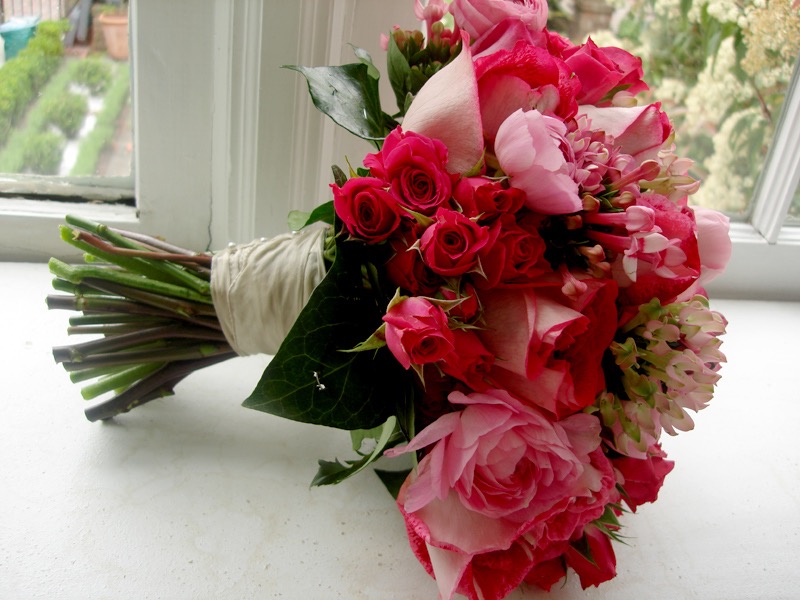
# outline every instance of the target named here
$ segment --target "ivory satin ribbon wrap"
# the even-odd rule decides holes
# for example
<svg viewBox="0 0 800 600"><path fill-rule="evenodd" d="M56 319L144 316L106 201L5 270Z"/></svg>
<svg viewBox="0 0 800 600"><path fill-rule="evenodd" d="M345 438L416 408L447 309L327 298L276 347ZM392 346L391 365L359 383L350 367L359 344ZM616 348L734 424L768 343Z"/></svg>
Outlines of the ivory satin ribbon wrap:
<svg viewBox="0 0 800 600"><path fill-rule="evenodd" d="M211 288L213 303L224 333L233 350L242 356L262 353L275 354L316 287L324 278L326 271L323 255L328 227L317 227L299 232L283 234L273 238L258 240L242 245L235 245L215 254L212 261Z"/></svg>

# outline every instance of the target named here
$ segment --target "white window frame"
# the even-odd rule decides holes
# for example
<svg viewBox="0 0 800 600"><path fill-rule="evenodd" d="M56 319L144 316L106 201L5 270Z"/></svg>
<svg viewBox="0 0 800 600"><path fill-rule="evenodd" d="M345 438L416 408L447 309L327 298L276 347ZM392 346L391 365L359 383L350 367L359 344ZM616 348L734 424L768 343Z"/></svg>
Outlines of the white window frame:
<svg viewBox="0 0 800 600"><path fill-rule="evenodd" d="M348 43L368 49L380 67L383 61L378 42L379 33L395 24L410 28L416 26L410 4L393 0L250 0L132 0L131 6L135 157L136 209L122 206L0 199L0 260L45 261L51 256L76 258L58 238L57 227L71 211L121 227L164 236L175 243L196 249L212 249L286 231L286 214L293 209L309 210L329 198L330 164L358 163L370 147L337 127L314 109L301 76L277 67L284 64L325 65L354 61ZM800 133L800 94L796 74L756 197L752 222L732 225L734 252L727 273L709 285L711 295L771 299L800 299L800 228L781 226L800 176L800 156L795 149ZM387 105L393 100L383 68L382 97Z"/></svg>

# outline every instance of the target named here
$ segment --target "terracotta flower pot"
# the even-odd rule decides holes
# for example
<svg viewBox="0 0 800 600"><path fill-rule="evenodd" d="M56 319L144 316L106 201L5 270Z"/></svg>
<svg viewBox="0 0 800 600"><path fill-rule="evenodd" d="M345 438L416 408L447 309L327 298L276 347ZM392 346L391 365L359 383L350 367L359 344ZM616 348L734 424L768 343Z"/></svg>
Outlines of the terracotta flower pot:
<svg viewBox="0 0 800 600"><path fill-rule="evenodd" d="M99 15L98 20L102 26L102 30L108 55L115 60L123 61L128 60L129 52L129 39L128 14L121 14L103 13Z"/></svg>

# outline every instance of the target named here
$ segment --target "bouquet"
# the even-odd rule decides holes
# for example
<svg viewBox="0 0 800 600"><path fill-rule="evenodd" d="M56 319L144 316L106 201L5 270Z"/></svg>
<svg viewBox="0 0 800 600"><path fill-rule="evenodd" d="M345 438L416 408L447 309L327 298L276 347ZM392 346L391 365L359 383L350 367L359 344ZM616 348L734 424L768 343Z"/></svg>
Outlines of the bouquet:
<svg viewBox="0 0 800 600"><path fill-rule="evenodd" d="M376 146L358 166L333 167L332 199L309 214L291 214L292 233L210 254L190 252L158 240L69 217L62 237L87 252L89 264L77 267L51 261L60 294L49 297L50 306L83 311L71 320L72 332L100 334L101 338L53 351L76 381L99 378L83 390L87 399L112 393L86 410L90 419L106 419L172 391L178 381L196 369L241 354L275 354L245 406L295 420L349 430L355 457L320 461L314 485L339 483L380 459L411 458L414 468L374 469L396 501L414 554L437 583L440 598L501 599L524 583L548 590L572 569L584 588L615 577L614 541L622 537L620 516L654 500L673 465L659 444L660 436L693 428L691 413L708 405L725 358L719 347L726 320L710 308L703 285L723 270L731 253L727 219L719 213L689 206L687 199L700 185L688 173L691 162L675 155L671 123L658 104L636 100L646 89L639 59L618 48L572 43L546 28L547 5L535 0L431 0L414 8L427 31L392 30L383 40L398 112L384 114L378 95L378 70L367 53L356 48L357 62L339 67L292 67L306 78L314 104L340 125Z"/></svg>

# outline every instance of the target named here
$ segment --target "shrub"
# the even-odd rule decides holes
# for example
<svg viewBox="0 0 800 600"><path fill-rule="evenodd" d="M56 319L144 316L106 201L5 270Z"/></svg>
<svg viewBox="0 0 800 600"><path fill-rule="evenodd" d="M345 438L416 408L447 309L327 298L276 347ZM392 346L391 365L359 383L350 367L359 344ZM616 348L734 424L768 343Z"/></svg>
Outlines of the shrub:
<svg viewBox="0 0 800 600"><path fill-rule="evenodd" d="M78 94L68 92L60 98L53 98L46 102L44 109L46 123L56 126L68 139L74 139L80 130L88 111L88 101L85 96Z"/></svg>
<svg viewBox="0 0 800 600"><path fill-rule="evenodd" d="M45 175L57 175L61 163L64 144L64 139L61 135L51 132L42 132L31 135L25 143L23 153L24 169L34 173Z"/></svg>
<svg viewBox="0 0 800 600"><path fill-rule="evenodd" d="M100 58L88 58L77 63L73 71L74 83L87 87L94 96L106 90L111 80L111 68L109 64L105 62Z"/></svg>

